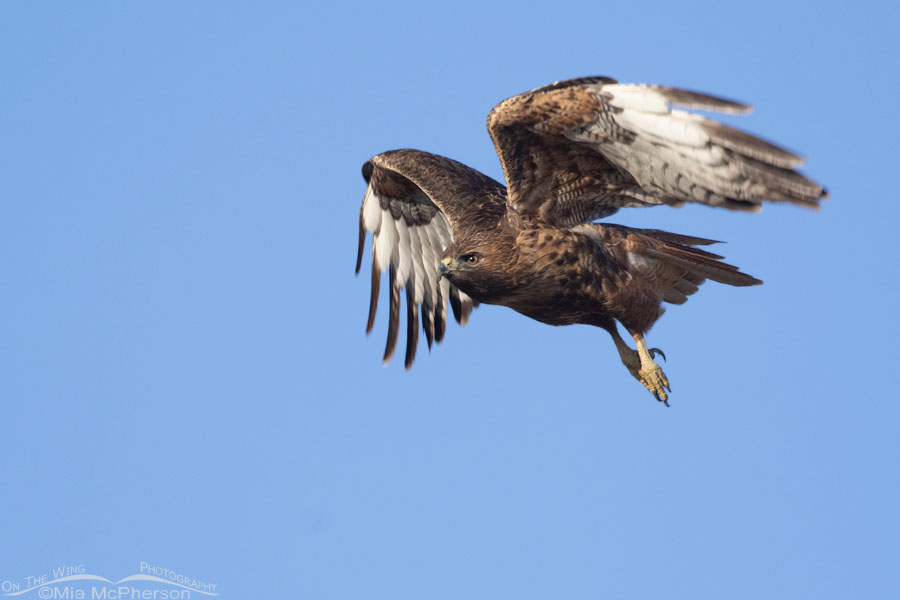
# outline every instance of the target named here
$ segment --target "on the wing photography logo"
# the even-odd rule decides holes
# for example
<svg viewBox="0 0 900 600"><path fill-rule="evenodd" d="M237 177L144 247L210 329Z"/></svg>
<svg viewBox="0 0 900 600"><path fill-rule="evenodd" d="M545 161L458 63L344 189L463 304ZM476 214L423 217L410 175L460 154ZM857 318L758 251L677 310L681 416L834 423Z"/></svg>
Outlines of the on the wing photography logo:
<svg viewBox="0 0 900 600"><path fill-rule="evenodd" d="M0 597L39 598L43 600L182 600L207 596L218 596L217 584L199 580L174 570L141 561L137 573L117 580L113 580L93 573L83 564L57 566L46 572L25 576L18 580L0 579Z"/></svg>

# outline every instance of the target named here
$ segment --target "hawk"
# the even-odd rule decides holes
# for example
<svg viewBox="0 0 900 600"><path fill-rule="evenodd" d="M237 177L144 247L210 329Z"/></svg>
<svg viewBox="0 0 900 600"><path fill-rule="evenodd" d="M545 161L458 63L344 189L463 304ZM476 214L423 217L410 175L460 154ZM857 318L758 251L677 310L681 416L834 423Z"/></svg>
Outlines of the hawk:
<svg viewBox="0 0 900 600"><path fill-rule="evenodd" d="M375 156L361 167L367 188L361 205L356 273L360 270L367 232L373 232L371 293L367 333L373 328L382 273L389 272L389 318L384 364L395 352L400 321L400 292L405 289L407 320L405 367L410 368L415 358L420 320L429 348L444 337L449 304L456 320L463 326L478 303L502 305L550 325L589 324L608 331L626 368L657 400L668 405L669 380L654 359L663 352L646 344L645 336L664 311L662 303L683 304L706 279L734 286L758 285L763 282L722 261L723 257L701 248L716 241L692 236L595 222L625 207L678 206L691 202L750 212L760 211L763 201L786 202L814 208L828 195L823 187L795 171L804 159L759 138L684 109L696 109L724 113L747 113L752 106L701 93L656 85L622 84L608 77L588 77L557 82L501 101L488 115L487 126L504 173L506 185L452 159L413 149L392 150ZM618 333L619 322L635 341L636 351Z"/></svg>

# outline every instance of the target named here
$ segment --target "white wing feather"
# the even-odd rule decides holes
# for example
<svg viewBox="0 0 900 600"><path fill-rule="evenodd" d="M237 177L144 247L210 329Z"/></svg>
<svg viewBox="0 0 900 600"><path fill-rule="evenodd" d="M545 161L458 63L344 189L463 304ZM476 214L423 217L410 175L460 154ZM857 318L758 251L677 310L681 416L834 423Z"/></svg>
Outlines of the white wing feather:
<svg viewBox="0 0 900 600"><path fill-rule="evenodd" d="M361 223L365 230L373 234L372 246L374 267L373 278L378 277L392 267L396 275L395 284L397 292L409 286L412 290L415 303L423 306L422 318L430 346L435 331L443 331L448 313L448 302L452 293L459 295L461 301L471 303L471 299L438 275L440 257L452 241L451 227L445 215L437 210L428 223L408 222L400 210L400 217L395 219L390 207L392 202L417 202L410 199L394 199L380 196L370 182L366 190L361 209ZM390 340L385 355L386 362L394 352ZM378 287L373 279L373 302L377 301ZM369 329L374 315L374 305L370 309ZM407 368L412 364L407 350Z"/></svg>
<svg viewBox="0 0 900 600"><path fill-rule="evenodd" d="M821 187L792 170L803 162L802 158L760 139L694 113L672 108L676 105L726 113L749 112L750 106L682 90L639 84L599 84L591 87L598 100L613 108L607 118L569 132L566 136L574 141L588 144L612 163L631 174L643 190L659 197L656 201L674 204L692 201L757 211L764 200L788 200L815 204L824 192Z"/></svg>

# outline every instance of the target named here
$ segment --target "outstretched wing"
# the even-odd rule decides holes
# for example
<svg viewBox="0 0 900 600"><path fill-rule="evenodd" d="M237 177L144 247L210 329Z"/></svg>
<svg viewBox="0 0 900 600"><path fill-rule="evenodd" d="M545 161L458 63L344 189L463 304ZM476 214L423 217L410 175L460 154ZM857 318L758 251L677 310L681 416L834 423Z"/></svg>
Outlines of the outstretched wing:
<svg viewBox="0 0 900 600"><path fill-rule="evenodd" d="M438 265L442 254L460 228L479 228L492 226L506 212L505 187L494 180L451 159L415 150L395 150L375 156L364 164L362 171L368 186L361 206L356 273L360 270L366 233L373 232L371 298L366 332L371 332L377 310L381 273L389 271L390 303L388 333L384 357L385 364L393 356L399 332L400 291L405 288L407 304L407 340L405 366L409 369L414 361L418 338L419 311L429 350L434 340L441 341L445 332L448 300L457 321L464 326L473 307L472 299L438 274Z"/></svg>
<svg viewBox="0 0 900 600"><path fill-rule="evenodd" d="M593 77L558 82L503 101L492 110L486 122L505 173L511 204L521 213L561 225L572 225L610 215L622 207L695 202L741 210L759 211L762 201L781 201L816 207L826 190L794 170L804 159L754 136L673 106L725 113L743 113L752 110L748 105L691 91L658 86L617 83L613 78Z"/></svg>

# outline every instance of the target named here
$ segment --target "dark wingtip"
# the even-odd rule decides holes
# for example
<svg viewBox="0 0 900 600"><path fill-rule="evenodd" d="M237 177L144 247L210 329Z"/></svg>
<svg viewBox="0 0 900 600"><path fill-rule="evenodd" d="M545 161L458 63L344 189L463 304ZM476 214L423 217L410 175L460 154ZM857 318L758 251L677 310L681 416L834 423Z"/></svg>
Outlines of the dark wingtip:
<svg viewBox="0 0 900 600"><path fill-rule="evenodd" d="M364 163L362 167L362 175L367 184L371 178L374 169L374 163L370 160Z"/></svg>
<svg viewBox="0 0 900 600"><path fill-rule="evenodd" d="M355 274L359 274L361 267L365 241L366 237L366 233L362 211L360 213L358 239L358 250L355 269Z"/></svg>
<svg viewBox="0 0 900 600"><path fill-rule="evenodd" d="M424 303L422 309L422 324L426 339L428 350L430 351L432 347L434 339L434 310L428 303Z"/></svg>
<svg viewBox="0 0 900 600"><path fill-rule="evenodd" d="M381 274L376 261L374 259L372 265L370 300L369 311L366 329L366 334L370 333L373 327L377 310L378 298L380 290L380 280Z"/></svg>
<svg viewBox="0 0 900 600"><path fill-rule="evenodd" d="M400 301L399 288L397 284L395 265L391 265L389 271L390 293L390 302L388 332L383 360L383 364L387 364L393 356L397 343L399 328L399 319Z"/></svg>
<svg viewBox="0 0 900 600"><path fill-rule="evenodd" d="M442 343L446 329L446 319L447 315L442 300L439 299L438 305L435 309L434 330L434 339L436 343Z"/></svg>
<svg viewBox="0 0 900 600"><path fill-rule="evenodd" d="M745 286L751 286L762 285L764 282L761 280L749 275L743 273L739 273L747 278L746 282L738 285Z"/></svg>
<svg viewBox="0 0 900 600"><path fill-rule="evenodd" d="M463 309L461 300L458 289L455 287L450 287L450 303L453 315L457 323L461 323L463 316Z"/></svg>
<svg viewBox="0 0 900 600"><path fill-rule="evenodd" d="M418 341L418 328L419 324L418 307L415 301L413 286L407 284L406 291L407 313L407 334L405 358L404 365L406 370L410 369L414 363Z"/></svg>

